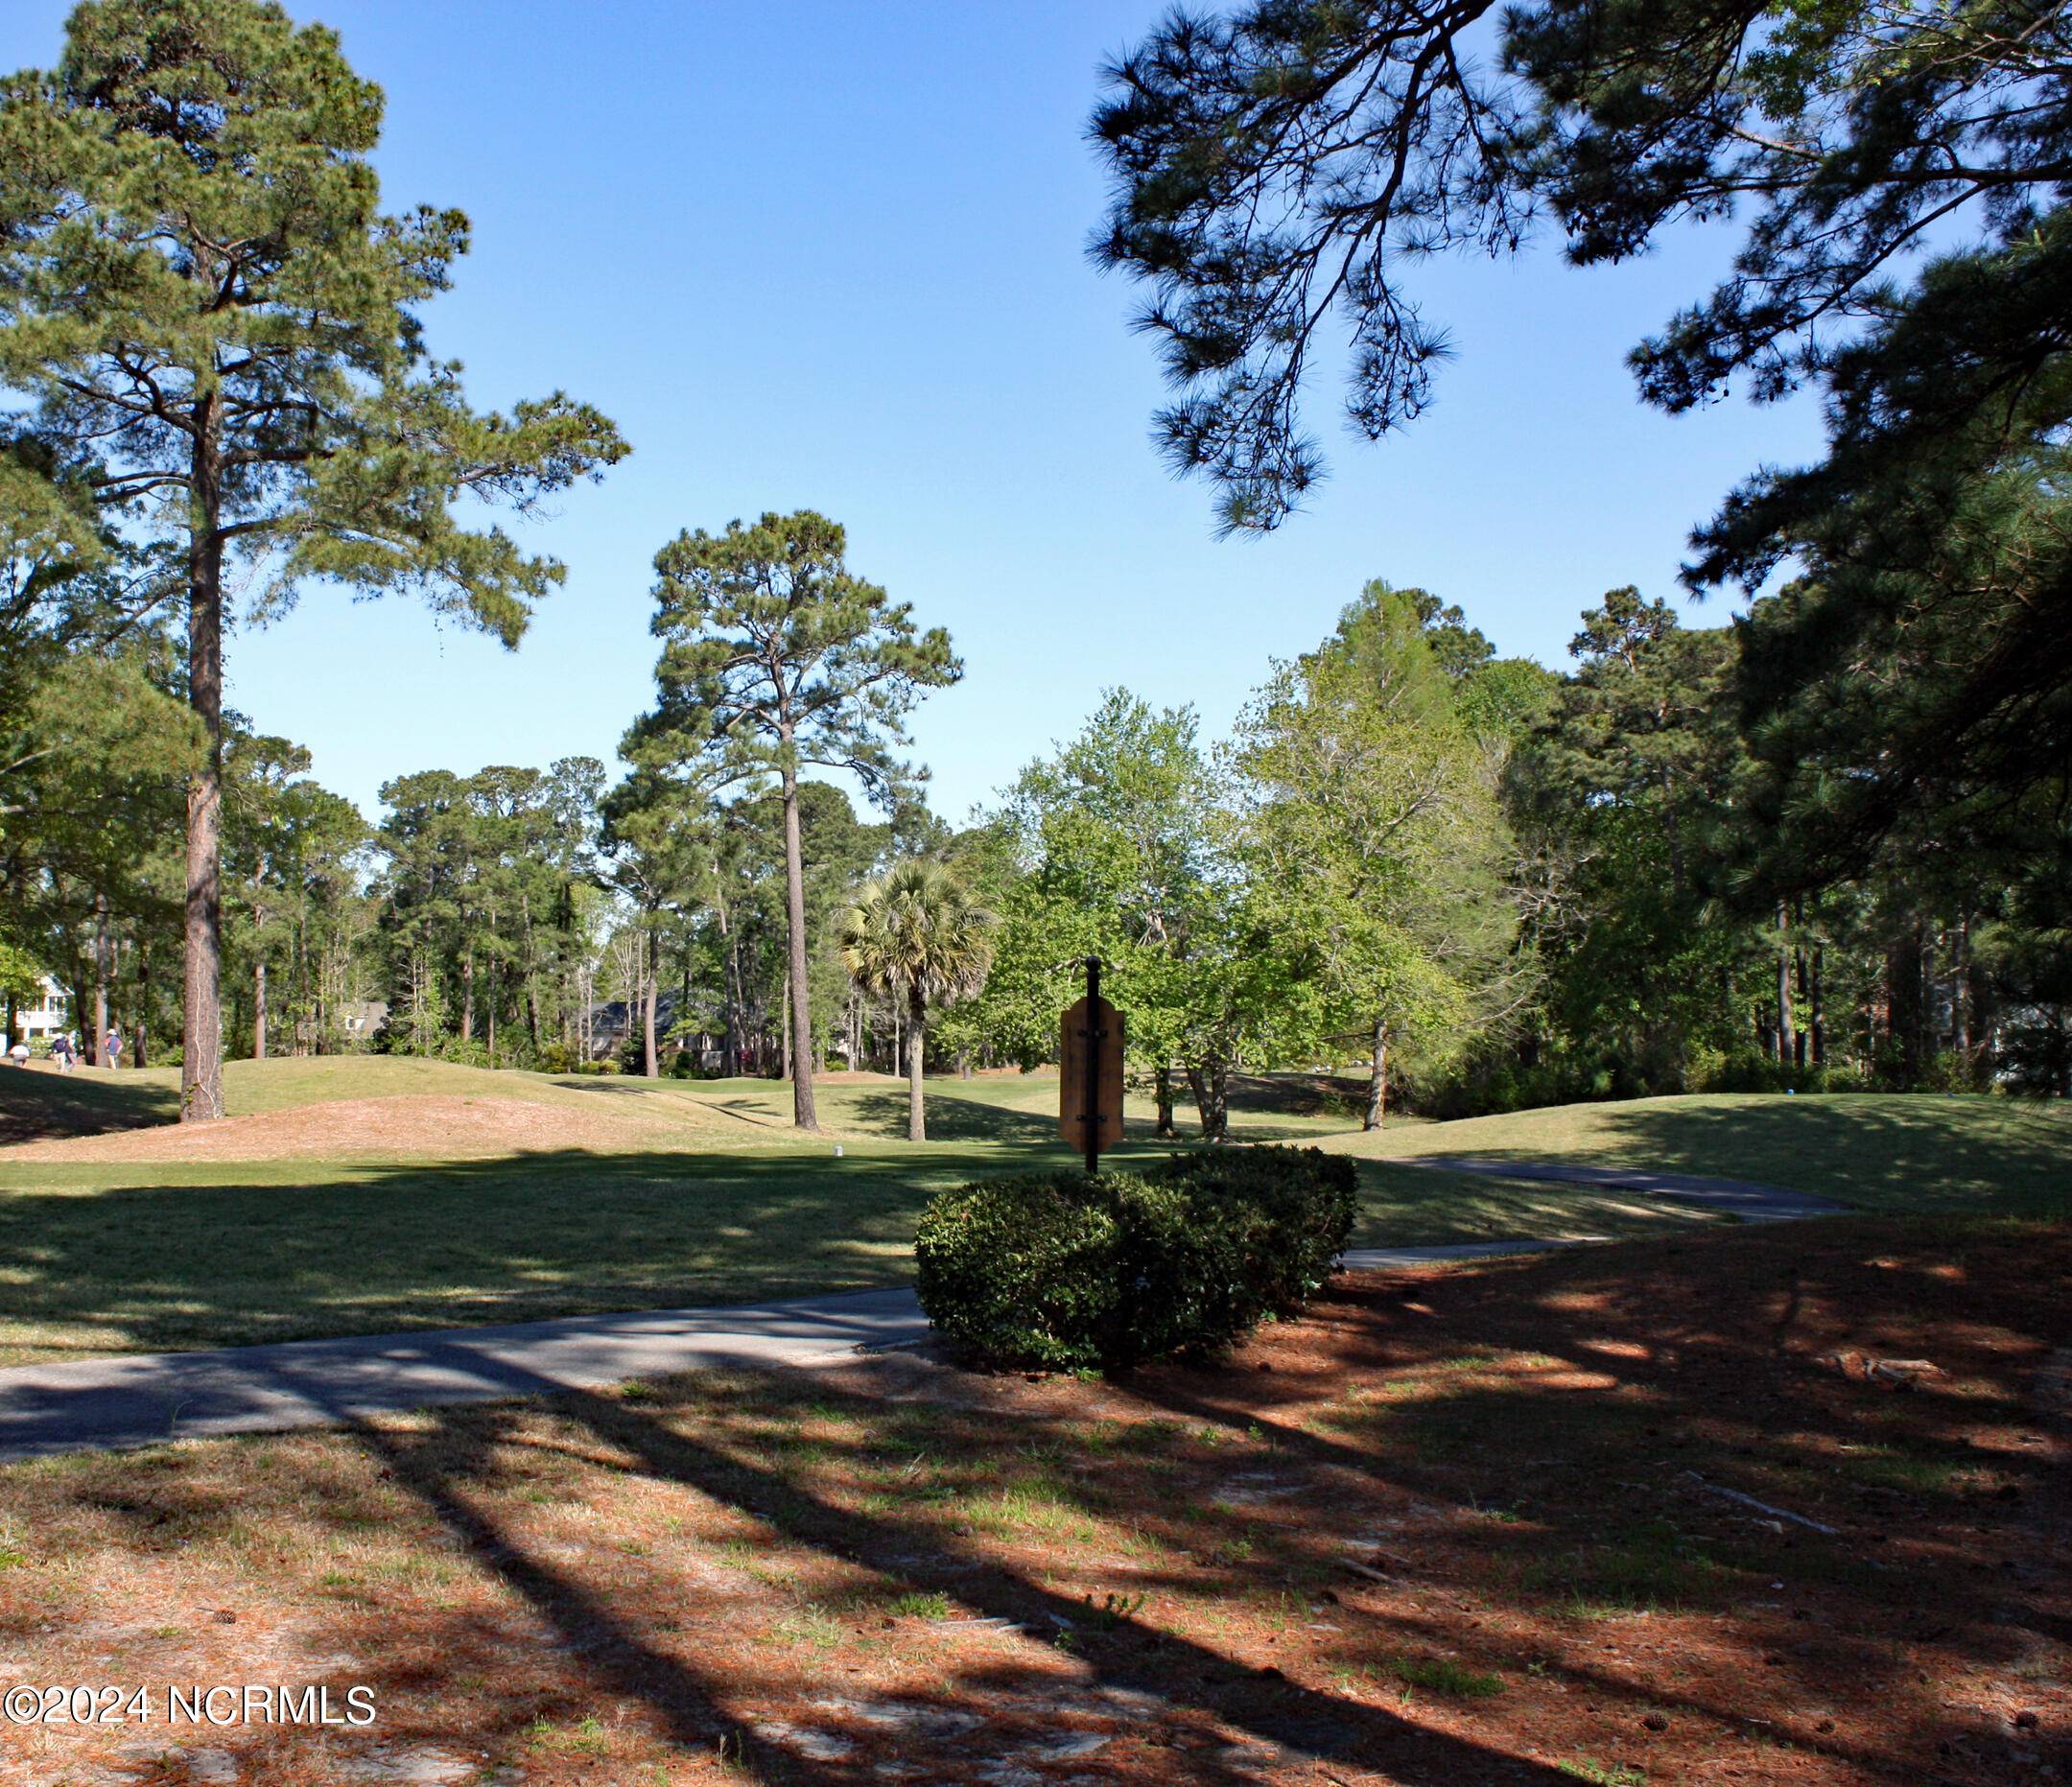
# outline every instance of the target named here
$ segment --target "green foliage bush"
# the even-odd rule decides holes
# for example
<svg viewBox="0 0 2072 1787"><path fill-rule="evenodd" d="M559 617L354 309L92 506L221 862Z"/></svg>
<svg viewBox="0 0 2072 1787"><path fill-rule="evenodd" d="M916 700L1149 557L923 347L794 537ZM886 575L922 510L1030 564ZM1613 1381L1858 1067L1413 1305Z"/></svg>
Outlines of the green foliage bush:
<svg viewBox="0 0 2072 1787"><path fill-rule="evenodd" d="M1088 1177L1077 1171L976 1183L938 1195L924 1214L916 1237L917 1287L926 1313L962 1357L977 1365L1071 1369L1215 1352L1271 1316L1295 1311L1325 1282L1349 1234L1356 1209L1356 1172L1352 1160L1312 1149L1262 1148L1179 1154L1139 1172Z"/></svg>

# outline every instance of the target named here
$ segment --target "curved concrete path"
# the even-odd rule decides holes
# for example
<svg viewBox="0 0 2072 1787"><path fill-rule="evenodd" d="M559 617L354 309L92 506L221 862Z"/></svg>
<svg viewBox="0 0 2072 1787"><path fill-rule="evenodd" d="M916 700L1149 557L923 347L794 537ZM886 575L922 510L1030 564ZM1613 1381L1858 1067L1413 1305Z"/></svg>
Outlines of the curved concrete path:
<svg viewBox="0 0 2072 1787"><path fill-rule="evenodd" d="M121 1355L0 1369L0 1461L80 1450L133 1447L180 1439L341 1424L371 1415L587 1388L701 1368L810 1363L924 1340L930 1329L911 1290L902 1287L751 1305L578 1316L533 1323L328 1339L205 1351ZM1527 1163L1472 1161L1435 1157L1399 1163L1489 1175L1613 1187L1724 1208L1751 1221L1826 1214L1844 1208L1827 1200L1744 1183ZM1589 1241L1512 1240L1346 1252L1345 1265L1370 1269L1542 1251Z"/></svg>

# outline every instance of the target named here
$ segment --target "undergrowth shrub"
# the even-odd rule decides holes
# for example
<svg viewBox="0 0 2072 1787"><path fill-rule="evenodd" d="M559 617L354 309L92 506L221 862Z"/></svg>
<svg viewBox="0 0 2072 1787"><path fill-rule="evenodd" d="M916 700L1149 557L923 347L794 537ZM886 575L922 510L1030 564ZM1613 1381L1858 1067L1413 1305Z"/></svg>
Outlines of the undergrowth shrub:
<svg viewBox="0 0 2072 1787"><path fill-rule="evenodd" d="M925 1212L916 1236L917 1288L926 1313L962 1357L976 1364L1059 1369L1125 1366L1138 1360L1213 1352L1231 1344L1267 1317L1296 1311L1326 1281L1351 1231L1357 1201L1354 1162L1314 1149L1259 1148L1180 1154L1141 1170L1090 1177L1078 1171L982 1182L939 1194Z"/></svg>

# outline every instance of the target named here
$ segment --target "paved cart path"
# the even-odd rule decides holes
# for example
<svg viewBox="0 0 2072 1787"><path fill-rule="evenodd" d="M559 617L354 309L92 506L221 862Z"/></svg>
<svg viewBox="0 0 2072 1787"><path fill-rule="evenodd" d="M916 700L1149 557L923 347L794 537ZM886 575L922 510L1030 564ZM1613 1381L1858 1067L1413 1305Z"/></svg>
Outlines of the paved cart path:
<svg viewBox="0 0 2072 1787"><path fill-rule="evenodd" d="M699 1368L808 1363L925 1339L929 1327L910 1289L900 1287L749 1305L587 1315L523 1324L346 1337L205 1351L121 1355L0 1369L0 1459L151 1445L170 1440L338 1424L376 1414L597 1386ZM1615 1187L1726 1208L1748 1219L1779 1219L1826 1213L1843 1208L1828 1201L1741 1183L1549 1165L1434 1158L1404 1163L1459 1171ZM1387 1267L1545 1250L1572 1242L1516 1240L1441 1246L1350 1250L1344 1263L1354 1268Z"/></svg>

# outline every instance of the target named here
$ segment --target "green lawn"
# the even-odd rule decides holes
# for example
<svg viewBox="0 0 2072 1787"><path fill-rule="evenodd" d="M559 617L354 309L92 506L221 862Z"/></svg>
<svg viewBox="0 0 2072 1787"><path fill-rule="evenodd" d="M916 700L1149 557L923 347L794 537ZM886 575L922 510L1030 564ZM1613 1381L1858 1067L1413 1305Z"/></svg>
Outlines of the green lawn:
<svg viewBox="0 0 2072 1787"><path fill-rule="evenodd" d="M232 1113L264 1113L317 1101L428 1093L624 1110L636 1140L610 1153L566 1149L490 1157L163 1163L26 1160L0 1149L0 1361L485 1322L686 1303L737 1301L894 1282L907 1275L913 1221L933 1189L977 1176L1068 1162L1054 1126L1055 1079L1037 1075L930 1082L930 1143L904 1143L904 1091L890 1079L822 1086L823 1140L790 1136L788 1089L767 1081L654 1083L486 1072L434 1063L346 1058L233 1065L228 1077ZM1392 1154L1451 1153L1585 1160L1761 1178L1881 1208L2063 1209L2072 1132L2065 1114L1985 1099L1696 1098L1559 1109L1452 1124L1403 1124L1369 1137L1261 1087L1236 1118L1240 1140L1314 1140L1362 1156L1361 1245L1660 1231L1707 1219L1633 1195L1454 1175L1394 1164ZM0 1122L86 1131L164 1119L176 1096L170 1072L59 1076L0 1070Z"/></svg>
<svg viewBox="0 0 2072 1787"><path fill-rule="evenodd" d="M1555 1107L1440 1124L1413 1124L1331 1139L1328 1145L1377 1160L1412 1155L1562 1161L1741 1178L1834 1197L1868 1210L1898 1213L1989 1208L1999 1212L2066 1214L2072 1202L2072 1105L1974 1095L1821 1095L1710 1094Z"/></svg>

